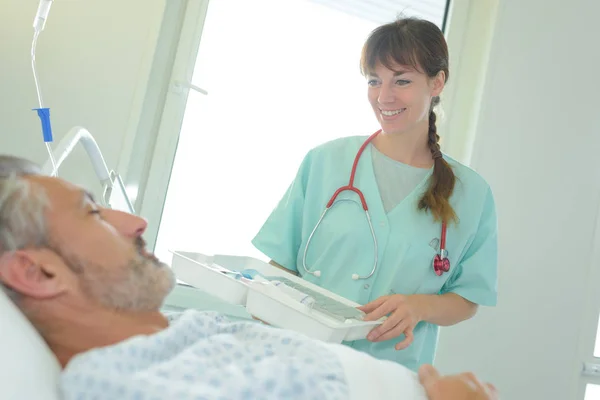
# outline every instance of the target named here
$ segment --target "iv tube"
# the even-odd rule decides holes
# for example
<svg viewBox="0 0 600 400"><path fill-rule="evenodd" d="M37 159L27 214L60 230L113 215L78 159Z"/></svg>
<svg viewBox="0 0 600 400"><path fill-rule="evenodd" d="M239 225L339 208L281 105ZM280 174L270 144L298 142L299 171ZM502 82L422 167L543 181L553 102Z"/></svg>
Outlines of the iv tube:
<svg viewBox="0 0 600 400"><path fill-rule="evenodd" d="M49 13L52 0L40 0L40 4L33 24L34 30L34 34L31 49L31 63L38 101L39 106L38 113L42 119L42 123L44 130L44 139L46 147L52 163L53 169L51 176L57 176L57 171L56 164L50 144L52 140L51 133L51 128L49 122L49 110L44 108L41 90L36 70L35 60L35 56L37 41L41 32L44 28Z"/></svg>

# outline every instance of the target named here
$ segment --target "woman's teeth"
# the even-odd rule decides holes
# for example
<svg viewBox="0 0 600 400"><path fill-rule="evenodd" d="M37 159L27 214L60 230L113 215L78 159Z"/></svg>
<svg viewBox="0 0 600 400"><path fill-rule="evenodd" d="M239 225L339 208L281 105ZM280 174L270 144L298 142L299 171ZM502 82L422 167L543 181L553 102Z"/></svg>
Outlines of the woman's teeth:
<svg viewBox="0 0 600 400"><path fill-rule="evenodd" d="M405 110L406 109L400 109L398 110L381 110L381 113L386 116L393 116L400 113L401 112Z"/></svg>

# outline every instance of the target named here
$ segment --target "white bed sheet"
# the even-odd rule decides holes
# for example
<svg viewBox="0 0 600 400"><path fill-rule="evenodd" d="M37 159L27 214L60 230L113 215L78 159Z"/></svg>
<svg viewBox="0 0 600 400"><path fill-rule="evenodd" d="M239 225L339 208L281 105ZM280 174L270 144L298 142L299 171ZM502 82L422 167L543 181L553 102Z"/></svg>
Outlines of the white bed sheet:
<svg viewBox="0 0 600 400"><path fill-rule="evenodd" d="M396 363L390 361L378 360L368 354L355 351L345 345L331 345L331 350L336 353L344 369L349 387L350 396L349 400L382 399L405 400L428 400L424 390L419 381L416 373Z"/></svg>

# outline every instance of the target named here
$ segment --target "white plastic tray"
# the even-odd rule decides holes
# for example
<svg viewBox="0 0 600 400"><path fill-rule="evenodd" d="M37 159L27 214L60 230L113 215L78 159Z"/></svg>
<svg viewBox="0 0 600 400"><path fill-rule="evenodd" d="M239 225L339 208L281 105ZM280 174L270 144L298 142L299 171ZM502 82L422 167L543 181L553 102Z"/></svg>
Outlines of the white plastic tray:
<svg viewBox="0 0 600 400"><path fill-rule="evenodd" d="M247 284L242 281L218 271L219 266L231 270L253 269L266 276L281 276L300 284L312 290L320 292L340 302L356 307L358 304L333 293L260 260L249 257L225 255L216 255L210 256L199 253L173 251L172 267L178 278L188 284L232 304L245 306L248 312L255 317L271 325L299 332L323 341L339 343L346 341L364 339L372 329L384 321L358 321L342 322L321 313L312 311L301 303L292 300L287 296L269 285L254 283Z"/></svg>
<svg viewBox="0 0 600 400"><path fill-rule="evenodd" d="M245 306L248 292L248 286L233 277L218 271L218 267L215 264L231 270L255 269L260 271L257 267L261 267L262 262L250 258L233 256L220 255L210 256L198 253L179 251L173 251L172 267L178 279L192 286L202 290L224 301L232 304Z"/></svg>

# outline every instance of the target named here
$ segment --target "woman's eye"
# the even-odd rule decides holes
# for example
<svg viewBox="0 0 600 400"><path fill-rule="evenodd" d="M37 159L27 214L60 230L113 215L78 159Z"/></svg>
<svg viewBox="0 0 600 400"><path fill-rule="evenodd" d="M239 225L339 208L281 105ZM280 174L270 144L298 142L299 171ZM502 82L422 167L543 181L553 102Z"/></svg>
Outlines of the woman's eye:
<svg viewBox="0 0 600 400"><path fill-rule="evenodd" d="M371 79L369 80L368 81L368 85L371 86L377 86L379 82L375 79Z"/></svg>
<svg viewBox="0 0 600 400"><path fill-rule="evenodd" d="M410 83L410 81L406 80L397 80L396 83L397 84L401 86L402 86L406 85Z"/></svg>

